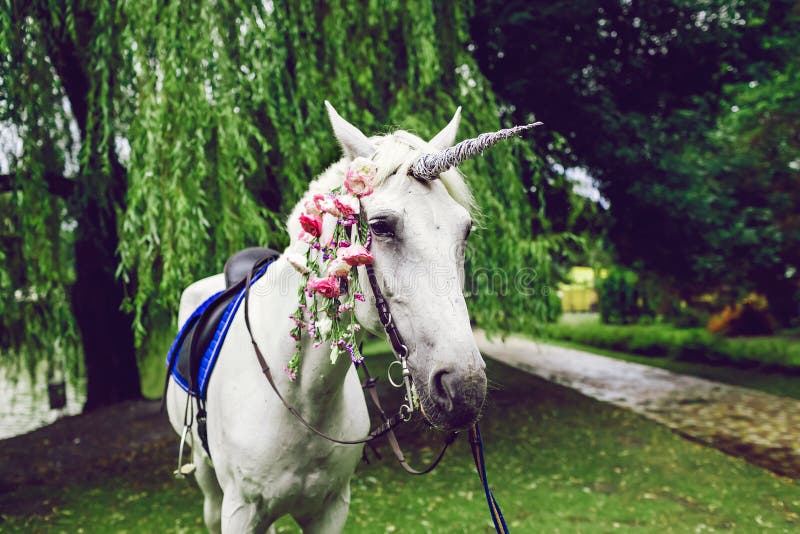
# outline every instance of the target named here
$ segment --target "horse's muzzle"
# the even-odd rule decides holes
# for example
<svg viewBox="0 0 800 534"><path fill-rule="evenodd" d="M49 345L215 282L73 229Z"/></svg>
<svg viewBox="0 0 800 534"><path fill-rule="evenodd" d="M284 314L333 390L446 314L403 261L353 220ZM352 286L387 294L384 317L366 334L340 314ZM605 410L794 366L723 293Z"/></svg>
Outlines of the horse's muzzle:
<svg viewBox="0 0 800 534"><path fill-rule="evenodd" d="M428 390L427 401L422 404L423 411L430 422L436 426L446 430L454 430L463 429L478 419L486 395L486 377L483 369L475 368L466 368L458 369L451 367L441 367L432 372L427 386Z"/></svg>

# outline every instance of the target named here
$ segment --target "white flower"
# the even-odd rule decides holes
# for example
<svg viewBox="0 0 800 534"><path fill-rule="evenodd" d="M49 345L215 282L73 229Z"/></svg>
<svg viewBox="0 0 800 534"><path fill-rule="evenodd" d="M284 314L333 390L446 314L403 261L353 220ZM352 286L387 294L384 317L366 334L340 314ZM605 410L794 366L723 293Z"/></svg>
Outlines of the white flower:
<svg viewBox="0 0 800 534"><path fill-rule="evenodd" d="M304 274L309 272L305 256L297 253L287 253L285 256L288 263L294 267L299 273Z"/></svg>
<svg viewBox="0 0 800 534"><path fill-rule="evenodd" d="M332 320L330 318L327 314L323 313L318 318L315 323L318 332L323 339L327 337L331 330L333 326Z"/></svg>
<svg viewBox="0 0 800 534"><path fill-rule="evenodd" d="M329 263L327 272L328 276L343 277L348 275L351 267L346 261L340 258L334 258Z"/></svg>

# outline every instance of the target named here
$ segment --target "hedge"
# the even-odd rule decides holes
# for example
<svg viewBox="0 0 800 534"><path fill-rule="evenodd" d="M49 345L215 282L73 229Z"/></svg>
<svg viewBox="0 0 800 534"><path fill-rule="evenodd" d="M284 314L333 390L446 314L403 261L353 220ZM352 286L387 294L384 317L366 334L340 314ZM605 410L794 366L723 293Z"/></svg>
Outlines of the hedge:
<svg viewBox="0 0 800 534"><path fill-rule="evenodd" d="M546 327L545 335L552 339L563 340L595 347L655 357L666 357L678 360L743 365L759 365L784 368L800 372L800 340L778 337L724 338L699 328L679 329L669 325L635 325L623 326L600 324L581 324L577 325L553 324Z"/></svg>

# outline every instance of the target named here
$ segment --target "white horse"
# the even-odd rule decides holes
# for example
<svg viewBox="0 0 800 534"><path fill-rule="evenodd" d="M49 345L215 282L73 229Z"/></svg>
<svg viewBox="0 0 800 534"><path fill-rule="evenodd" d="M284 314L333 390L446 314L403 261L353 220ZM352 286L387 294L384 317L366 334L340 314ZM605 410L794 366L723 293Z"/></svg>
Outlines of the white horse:
<svg viewBox="0 0 800 534"><path fill-rule="evenodd" d="M369 433L369 414L356 372L347 357L332 364L328 345L316 347L307 339L302 339L300 372L293 382L282 370L296 348L288 333L294 325L289 317L297 307L301 276L286 259L288 253L305 253L309 245L296 238L300 230L298 219L304 201L316 193L326 193L342 185L349 163L356 157L370 157L378 166L374 193L362 199L362 213L370 227L376 279L408 348L409 369L425 418L441 429L459 429L477 420L486 392L485 365L473 337L463 292L463 249L472 225L473 200L468 188L454 166L507 135L508 129L453 146L460 117L460 107L449 124L428 142L403 130L370 139L346 121L326 102L332 127L345 155L311 183L308 192L289 218L288 230L293 242L251 288L249 314L254 334L283 396L315 427L340 439L355 440ZM334 533L342 530L348 513L350 497L349 483L361 456L361 446L336 444L308 432L279 400L263 376L248 335L241 305L229 330L207 388L207 437L212 459L205 452L194 427L191 440L196 479L204 495L204 520L210 532L265 532L280 517L289 513L306 532ZM221 274L194 283L183 291L178 322L182 325L198 305L225 286ZM384 336L364 266L357 272L366 300L353 309L358 323L371 332ZM171 379L165 396L170 421L179 436L183 428L187 394ZM464 147L470 142L481 146Z"/></svg>

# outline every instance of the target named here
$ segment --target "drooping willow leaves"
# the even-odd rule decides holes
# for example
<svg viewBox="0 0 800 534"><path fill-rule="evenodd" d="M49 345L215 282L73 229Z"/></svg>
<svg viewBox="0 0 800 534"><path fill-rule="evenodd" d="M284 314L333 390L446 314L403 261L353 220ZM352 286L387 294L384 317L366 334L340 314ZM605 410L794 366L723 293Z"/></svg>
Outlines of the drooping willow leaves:
<svg viewBox="0 0 800 534"><path fill-rule="evenodd" d="M300 2L84 2L48 5L54 22L45 27L33 15L13 27L2 24L1 120L19 126L25 149L12 163L22 200L3 194L5 233L16 242L14 251L4 245L0 281L3 285L2 311L19 306L6 289L16 286L63 293L70 282L70 205L51 198L43 178L48 171L61 171L74 140L59 78L47 64L46 31L76 35L78 53L86 59L91 105L97 110L78 139L81 181L90 169L89 190L124 186L124 201L110 206L119 215L118 273L127 290L139 341L153 328L175 314L181 290L195 279L219 272L226 256L241 247L262 244L279 248L287 243L283 220L310 180L340 156L329 128L322 101L329 99L345 117L370 135L403 128L427 137L445 125L458 105L463 105L462 138L501 127L495 98L468 50L468 20L472 4L422 1ZM550 272L547 239L531 235L531 212L523 183L537 182L541 164L531 138L507 142L463 166L483 214L468 251L468 298L476 323L487 328L521 330L546 315L547 300L541 296ZM115 154L127 170L125 184L108 183ZM91 31L81 31L77 11L93 14ZM35 253L49 252L42 262L30 262ZM535 176L520 177L523 168Z"/></svg>

